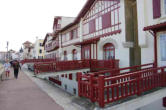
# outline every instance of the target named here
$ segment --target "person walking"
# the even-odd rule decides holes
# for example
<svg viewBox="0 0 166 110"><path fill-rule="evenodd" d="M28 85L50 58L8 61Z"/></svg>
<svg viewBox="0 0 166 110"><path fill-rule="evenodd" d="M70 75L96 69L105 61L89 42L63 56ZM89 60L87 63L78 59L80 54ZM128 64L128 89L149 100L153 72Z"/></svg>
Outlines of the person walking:
<svg viewBox="0 0 166 110"><path fill-rule="evenodd" d="M13 62L14 75L14 76L17 80L18 76L19 68L21 69L21 67L18 61L17 60Z"/></svg>
<svg viewBox="0 0 166 110"><path fill-rule="evenodd" d="M5 72L6 76L6 78L9 78L10 70L11 65L7 59L4 65Z"/></svg>

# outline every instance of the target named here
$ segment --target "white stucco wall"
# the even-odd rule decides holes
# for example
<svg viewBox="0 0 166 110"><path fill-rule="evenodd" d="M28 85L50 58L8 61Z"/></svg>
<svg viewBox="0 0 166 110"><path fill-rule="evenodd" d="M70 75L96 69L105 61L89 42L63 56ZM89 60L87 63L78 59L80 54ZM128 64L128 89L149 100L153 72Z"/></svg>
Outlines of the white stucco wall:
<svg viewBox="0 0 166 110"><path fill-rule="evenodd" d="M161 23L166 21L166 15L164 13L163 2L162 4L163 0L161 0L161 17L156 19L153 19L153 7L152 0L137 0L137 4L138 24L138 32L139 44L141 47L141 63L143 64L147 63L151 63L154 62L154 37L147 31L148 32L143 31L143 29L144 27L152 25ZM159 49L159 40L158 42L158 51ZM160 60L159 62L158 61L160 67ZM158 60L159 58L160 54L159 56L158 54ZM158 53L159 55L159 50Z"/></svg>
<svg viewBox="0 0 166 110"><path fill-rule="evenodd" d="M81 58L81 47L72 45L70 46L69 46L62 48L61 59L62 60L64 60L64 51L67 51L67 60L73 60L72 57L72 52L75 48L77 52L77 57L79 61Z"/></svg>
<svg viewBox="0 0 166 110"><path fill-rule="evenodd" d="M62 28L64 27L70 23L72 23L75 18L71 17L62 17L61 22L61 28Z"/></svg>

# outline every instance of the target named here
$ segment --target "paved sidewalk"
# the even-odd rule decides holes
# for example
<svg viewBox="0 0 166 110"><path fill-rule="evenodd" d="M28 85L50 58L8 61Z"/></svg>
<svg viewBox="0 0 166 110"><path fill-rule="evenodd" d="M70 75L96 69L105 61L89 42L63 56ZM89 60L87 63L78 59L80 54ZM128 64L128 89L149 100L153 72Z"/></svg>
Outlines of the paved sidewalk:
<svg viewBox="0 0 166 110"><path fill-rule="evenodd" d="M21 71L17 80L13 78L13 72L11 72L10 77L8 80L4 80L4 81L0 83L0 110L62 110L64 109L53 100L44 92L31 80Z"/></svg>

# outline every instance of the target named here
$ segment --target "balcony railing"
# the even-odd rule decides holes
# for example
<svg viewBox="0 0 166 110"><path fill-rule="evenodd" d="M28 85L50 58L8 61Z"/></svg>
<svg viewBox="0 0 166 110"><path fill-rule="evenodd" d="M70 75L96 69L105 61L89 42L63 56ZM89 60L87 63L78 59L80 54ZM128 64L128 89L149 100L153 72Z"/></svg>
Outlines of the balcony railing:
<svg viewBox="0 0 166 110"><path fill-rule="evenodd" d="M46 48L45 46L45 48L47 52L50 51L51 51L59 47L59 42L56 40L55 40L50 43L49 44Z"/></svg>
<svg viewBox="0 0 166 110"><path fill-rule="evenodd" d="M57 60L55 59L23 59L25 60L21 60L20 63L22 64L27 63L31 63L44 62L55 62Z"/></svg>
<svg viewBox="0 0 166 110"><path fill-rule="evenodd" d="M78 73L78 92L79 96L88 98L93 102L98 102L100 107L104 107L105 105L106 104L111 103L130 96L135 95L141 95L142 92L148 91L154 88L165 86L166 86L166 67L164 67L154 68L152 64L151 67L140 69L136 71L137 67L151 66L150 65L150 64L147 65L139 66L138 65L134 71L132 67L120 69L117 72L116 70L116 75L112 76L113 75L108 75L109 72L108 71L89 74L86 74ZM130 68L131 72L122 72L120 73L121 70L126 70ZM114 71L110 71L111 74Z"/></svg>
<svg viewBox="0 0 166 110"><path fill-rule="evenodd" d="M84 69L88 68L92 71L99 71L99 69L102 70L107 70L114 69L119 67L119 60L108 60L110 61L102 60L77 60L73 61L59 61L48 63L37 63L33 66L35 66L35 71L36 73L47 72L65 71L71 70Z"/></svg>

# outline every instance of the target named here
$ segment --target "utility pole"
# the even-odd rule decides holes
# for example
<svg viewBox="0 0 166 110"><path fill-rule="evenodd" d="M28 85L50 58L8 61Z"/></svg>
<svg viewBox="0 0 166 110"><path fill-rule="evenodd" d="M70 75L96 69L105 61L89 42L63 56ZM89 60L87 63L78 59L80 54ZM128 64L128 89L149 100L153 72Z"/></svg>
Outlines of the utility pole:
<svg viewBox="0 0 166 110"><path fill-rule="evenodd" d="M5 59L9 59L8 48L9 42L7 40L7 58Z"/></svg>

